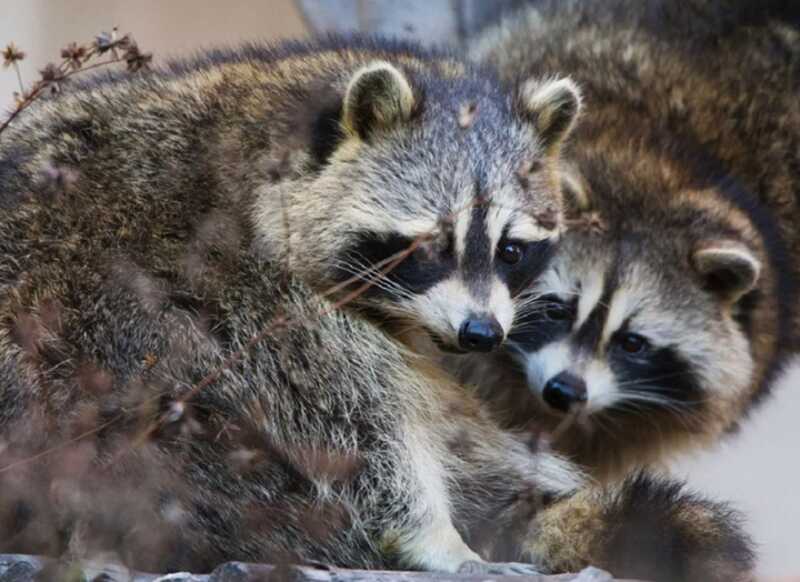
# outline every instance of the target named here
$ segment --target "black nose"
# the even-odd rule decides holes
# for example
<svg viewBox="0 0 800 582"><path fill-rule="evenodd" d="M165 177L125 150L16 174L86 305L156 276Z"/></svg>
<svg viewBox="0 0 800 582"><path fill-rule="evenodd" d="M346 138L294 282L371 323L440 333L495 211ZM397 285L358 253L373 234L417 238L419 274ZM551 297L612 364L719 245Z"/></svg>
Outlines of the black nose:
<svg viewBox="0 0 800 582"><path fill-rule="evenodd" d="M503 338L503 331L500 325L494 317L483 319L472 318L465 321L462 325L459 331L459 347L464 350L482 352L488 352L499 346L502 342Z"/></svg>
<svg viewBox="0 0 800 582"><path fill-rule="evenodd" d="M544 400L548 405L557 410L562 412L566 412L575 404L585 402L587 398L587 393L585 381L577 376L568 372L561 372L549 380L546 384L543 391L542 396Z"/></svg>

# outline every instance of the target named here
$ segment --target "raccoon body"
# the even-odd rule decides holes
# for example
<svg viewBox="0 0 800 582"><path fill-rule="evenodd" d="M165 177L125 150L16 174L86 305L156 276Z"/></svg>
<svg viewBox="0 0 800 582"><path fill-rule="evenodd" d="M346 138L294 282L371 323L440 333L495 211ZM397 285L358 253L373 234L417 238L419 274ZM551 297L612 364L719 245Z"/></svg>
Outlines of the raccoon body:
<svg viewBox="0 0 800 582"><path fill-rule="evenodd" d="M516 321L509 354L527 378L522 387L516 372L495 367L486 393L501 408L513 407L515 424L531 418L560 427L555 445L599 476L624 475L633 466L660 462L680 450L714 442L735 428L763 398L798 347L797 287L800 256L798 193L800 189L800 106L796 100L800 42L796 9L784 2L757 7L747 2L664 1L640 3L621 0L610 2L537 2L517 20L509 20L476 43L476 57L496 65L507 79L531 70L568 73L586 92L587 115L568 152L575 164L564 185L571 191L570 231L551 265L530 289L528 306Z"/></svg>
<svg viewBox="0 0 800 582"><path fill-rule="evenodd" d="M81 553L112 550L144 568L187 567L204 570L223 560L319 560L352 567L403 567L452 571L481 557L467 545L473 523L485 521L527 491L562 496L581 482L580 471L549 455L532 455L527 444L498 429L475 403L462 404L454 385L398 341L420 328L441 346L461 350L490 350L502 341L514 316L513 297L541 267L560 228L559 145L578 110L579 98L570 81L529 81L507 91L487 72L408 46L378 41L333 39L216 53L137 77L96 78L29 109L0 141L0 386L3 433L16 444L6 449L6 465L76 439L91 425L87 465L66 480L78 493L47 510L49 485L38 499L26 484L6 488L21 509L5 545L31 551L26 535L52 531L40 549L59 552L58 533L67 530ZM89 484L92 467L112 487ZM31 472L45 474L59 462L44 462Z"/></svg>

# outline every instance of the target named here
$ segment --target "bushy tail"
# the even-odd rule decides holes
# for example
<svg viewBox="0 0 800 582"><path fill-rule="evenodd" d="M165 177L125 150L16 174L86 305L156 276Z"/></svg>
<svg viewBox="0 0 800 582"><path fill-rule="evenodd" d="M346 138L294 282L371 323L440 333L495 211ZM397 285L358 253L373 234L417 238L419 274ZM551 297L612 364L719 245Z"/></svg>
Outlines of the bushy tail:
<svg viewBox="0 0 800 582"><path fill-rule="evenodd" d="M727 504L711 500L687 491L683 483L641 473L629 478L619 485L584 491L553 504L537 516L527 546L532 561L554 572L576 571L590 564L606 569L616 577L652 580L656 582L743 582L752 580L755 557L752 541L743 528L743 517Z"/></svg>

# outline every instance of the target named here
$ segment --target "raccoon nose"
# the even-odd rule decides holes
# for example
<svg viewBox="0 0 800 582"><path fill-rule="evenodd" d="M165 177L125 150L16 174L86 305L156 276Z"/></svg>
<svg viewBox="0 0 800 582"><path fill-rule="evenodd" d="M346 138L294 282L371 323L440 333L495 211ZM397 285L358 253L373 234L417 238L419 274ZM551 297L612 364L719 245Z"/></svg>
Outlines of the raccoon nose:
<svg viewBox="0 0 800 582"><path fill-rule="evenodd" d="M587 393L585 381L577 376L568 372L561 372L549 380L546 384L543 391L542 396L544 400L548 405L557 410L562 412L566 412L575 404L587 401Z"/></svg>
<svg viewBox="0 0 800 582"><path fill-rule="evenodd" d="M493 316L487 319L482 319L472 318L465 321L460 328L458 339L460 348L467 351L488 352L499 346L502 342L504 335L503 330L499 323Z"/></svg>

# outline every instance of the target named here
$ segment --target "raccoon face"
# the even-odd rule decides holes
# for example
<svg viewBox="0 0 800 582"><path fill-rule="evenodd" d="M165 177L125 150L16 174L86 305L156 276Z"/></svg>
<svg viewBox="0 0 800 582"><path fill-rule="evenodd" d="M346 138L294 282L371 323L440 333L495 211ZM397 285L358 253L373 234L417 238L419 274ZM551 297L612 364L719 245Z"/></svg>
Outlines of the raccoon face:
<svg viewBox="0 0 800 582"><path fill-rule="evenodd" d="M515 297L542 271L561 228L561 200L557 169L559 145L572 126L580 104L576 88L569 80L529 81L510 93L500 90L497 82L475 73L439 78L430 73L405 72L386 62L376 62L357 71L347 85L341 112L341 139L319 173L294 200L291 223L302 223L304 237L291 239L301 269L309 270L325 285L339 284L339 296L351 297L362 310L405 338L430 337L442 349L457 351L491 351L504 341L515 315Z"/></svg>
<svg viewBox="0 0 800 582"><path fill-rule="evenodd" d="M760 263L757 252L742 240L727 237L701 218L696 234L680 210L668 210L653 223L624 221L603 234L578 232L567 234L550 266L529 291L508 341L515 358L524 371L538 407L557 418L572 415L584 428L589 426L612 438L634 424L647 430L633 433L664 437L671 431L704 432L727 421L748 397L754 366L749 345L747 315L757 297ZM702 212L694 208L695 221Z"/></svg>

